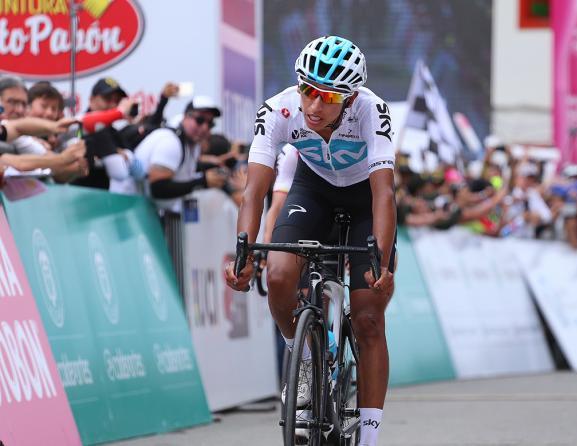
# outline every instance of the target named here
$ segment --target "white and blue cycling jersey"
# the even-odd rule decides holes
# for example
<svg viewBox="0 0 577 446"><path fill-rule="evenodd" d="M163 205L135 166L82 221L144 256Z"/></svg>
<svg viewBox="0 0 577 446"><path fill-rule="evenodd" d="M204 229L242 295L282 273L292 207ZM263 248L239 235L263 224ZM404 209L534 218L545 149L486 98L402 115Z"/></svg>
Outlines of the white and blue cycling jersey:
<svg viewBox="0 0 577 446"><path fill-rule="evenodd" d="M392 144L392 133L390 112L386 103L367 88L361 87L358 96L350 107L346 109L340 126L334 130L328 143L319 135L306 126L305 119L300 109L301 103L297 87L293 86L267 100L257 112L254 131L255 136L250 149L248 162L266 165L274 169L277 152L286 142L297 149L302 160L318 175L334 186L344 187L366 180L373 171L385 168L393 169L395 156Z"/></svg>

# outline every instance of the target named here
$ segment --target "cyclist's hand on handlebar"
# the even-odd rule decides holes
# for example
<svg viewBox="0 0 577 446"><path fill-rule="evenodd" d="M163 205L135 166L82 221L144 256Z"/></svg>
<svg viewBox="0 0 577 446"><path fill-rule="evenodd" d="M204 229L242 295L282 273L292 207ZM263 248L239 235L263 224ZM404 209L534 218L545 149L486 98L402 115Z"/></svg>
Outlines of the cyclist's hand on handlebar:
<svg viewBox="0 0 577 446"><path fill-rule="evenodd" d="M381 293L388 298L392 296L394 289L394 276L388 269L388 267L381 266L381 273L380 277L376 282L371 269L365 272L364 277L366 282L372 290L376 292Z"/></svg>
<svg viewBox="0 0 577 446"><path fill-rule="evenodd" d="M230 262L226 265L225 270L225 276L227 285L234 289L238 291L248 291L250 282L254 272L254 264L251 258L250 259L238 277L234 275L234 262Z"/></svg>

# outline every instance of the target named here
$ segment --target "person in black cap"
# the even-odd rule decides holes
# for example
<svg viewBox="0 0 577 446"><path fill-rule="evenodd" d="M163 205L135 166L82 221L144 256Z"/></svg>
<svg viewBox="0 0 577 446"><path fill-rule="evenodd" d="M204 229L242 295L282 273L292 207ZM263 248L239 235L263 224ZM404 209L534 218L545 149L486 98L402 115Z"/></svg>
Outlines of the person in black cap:
<svg viewBox="0 0 577 446"><path fill-rule="evenodd" d="M73 184L81 186L103 189L109 189L110 179L123 179L129 174L126 160L121 153L128 145L118 130L111 126L106 126L93 132L85 135L86 147L86 156L89 168L89 172L87 176L75 180ZM98 80L93 86L87 112L107 111L116 108L127 95L125 91L115 79L108 77Z"/></svg>
<svg viewBox="0 0 577 446"><path fill-rule="evenodd" d="M108 77L99 79L93 87L91 92L90 103L89 107L91 111L99 111L108 110L117 107L121 100L129 95L123 90L117 81L112 78Z"/></svg>

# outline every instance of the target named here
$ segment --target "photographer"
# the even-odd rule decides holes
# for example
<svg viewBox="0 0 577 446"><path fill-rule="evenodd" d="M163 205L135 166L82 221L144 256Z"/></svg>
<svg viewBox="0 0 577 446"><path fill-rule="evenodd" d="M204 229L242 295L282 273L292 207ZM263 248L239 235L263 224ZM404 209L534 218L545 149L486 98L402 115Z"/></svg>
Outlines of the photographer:
<svg viewBox="0 0 577 446"><path fill-rule="evenodd" d="M180 212L182 205L180 198L184 197L197 188L208 187L222 188L228 177L217 167L210 168L202 172L197 172L197 165L201 152L200 142L208 138L213 127L215 118L220 117L221 113L219 109L210 98L203 96L198 96L186 106L182 120L177 129L161 128L150 133L135 149L135 158L139 160L147 177L145 187L149 195L153 198L160 209Z"/></svg>
<svg viewBox="0 0 577 446"><path fill-rule="evenodd" d="M239 207L246 182L247 154L247 146L238 142L232 143L224 136L220 134L212 134L209 138L201 142L201 155L198 162L198 166L197 170L202 171L212 168L217 167L221 173L228 178L222 189Z"/></svg>

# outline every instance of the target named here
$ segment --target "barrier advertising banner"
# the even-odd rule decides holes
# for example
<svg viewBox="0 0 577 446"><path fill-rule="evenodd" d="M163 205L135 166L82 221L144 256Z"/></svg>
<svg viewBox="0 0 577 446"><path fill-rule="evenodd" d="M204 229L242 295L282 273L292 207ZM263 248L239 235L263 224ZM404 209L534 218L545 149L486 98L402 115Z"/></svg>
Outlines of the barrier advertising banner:
<svg viewBox="0 0 577 446"><path fill-rule="evenodd" d="M577 126L577 2L571 1L552 1L551 5L552 9L552 23L554 39L553 82L554 90L553 111L555 144L560 149L562 163L577 163L577 139L575 130Z"/></svg>
<svg viewBox="0 0 577 446"><path fill-rule="evenodd" d="M516 259L514 246L507 240L498 240L476 235L464 228L454 228L448 231L437 231L426 229L410 230L414 247L438 313L458 377L469 378L506 374L551 371L553 365L538 317L522 277L521 271Z"/></svg>
<svg viewBox="0 0 577 446"><path fill-rule="evenodd" d="M50 186L47 192L25 200L4 203L10 223L38 305L68 398L84 443L91 444L140 435L166 431L211 421L173 270L155 211L144 197L117 195L85 188Z"/></svg>
<svg viewBox="0 0 577 446"><path fill-rule="evenodd" d="M446 380L454 378L455 374L447 346L423 276L421 272L406 228L398 228L397 250L399 254L398 265L395 275L395 292L386 312L386 328L390 362L390 377L389 381L392 386L437 380Z"/></svg>
<svg viewBox="0 0 577 446"><path fill-rule="evenodd" d="M81 441L64 391L40 317L3 210L0 209L0 443L7 445L32 446L43 444L66 445L80 445Z"/></svg>
<svg viewBox="0 0 577 446"><path fill-rule="evenodd" d="M266 299L253 290L247 293L234 291L226 285L224 277L224 266L235 257L237 207L227 195L219 190L196 191L193 198L185 201L184 212L185 285L186 307L192 332L192 336L210 408L214 411L238 405L277 394L276 358L273 325Z"/></svg>
<svg viewBox="0 0 577 446"><path fill-rule="evenodd" d="M515 242L515 251L525 277L542 312L569 364L573 370L577 370L577 254L568 244L563 242L528 240L520 240Z"/></svg>
<svg viewBox="0 0 577 446"><path fill-rule="evenodd" d="M170 99L165 111L167 119L183 113L186 104L196 95L209 95L223 108L223 116L215 122L228 137L250 143L254 118L261 95L256 89L260 60L260 35L257 17L261 0L232 0L203 2L201 8L196 2L187 0L157 1L121 0L80 0L72 2L65 0L55 1L4 1L0 3L0 55L0 72L21 76L30 84L39 80L50 80L67 98L71 93L71 15L76 14L78 26L76 37L76 113L87 110L92 88L99 79L109 77L115 79L128 94L139 102L139 110L146 115L154 112L164 85L170 81L182 86L180 94Z"/></svg>
<svg viewBox="0 0 577 446"><path fill-rule="evenodd" d="M260 96L257 91L257 75L260 71L259 66L261 49L258 37L257 9L261 0L220 0L221 15L220 30L222 74L223 79L222 88L223 105L225 112L222 117L224 134L230 139L248 142L252 140L253 136L255 114L258 107L257 100Z"/></svg>

